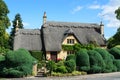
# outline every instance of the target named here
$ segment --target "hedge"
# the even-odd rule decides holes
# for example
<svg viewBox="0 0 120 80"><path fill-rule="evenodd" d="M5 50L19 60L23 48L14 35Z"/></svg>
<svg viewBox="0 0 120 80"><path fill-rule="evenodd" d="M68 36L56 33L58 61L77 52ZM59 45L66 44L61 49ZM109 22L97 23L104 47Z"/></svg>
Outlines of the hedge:
<svg viewBox="0 0 120 80"><path fill-rule="evenodd" d="M117 71L120 71L120 59L116 60L113 61L115 62L113 62L117 69Z"/></svg>
<svg viewBox="0 0 120 80"><path fill-rule="evenodd" d="M75 54L71 54L66 57L66 61L73 59L75 62L76 60L76 55Z"/></svg>
<svg viewBox="0 0 120 80"><path fill-rule="evenodd" d="M75 60L71 59L72 60L65 61L64 63L68 72L70 73L73 72L76 68L76 64Z"/></svg>
<svg viewBox="0 0 120 80"><path fill-rule="evenodd" d="M105 68L105 64L103 59L101 55L96 51L92 50L89 50L88 52L90 60L90 71L88 72L93 73L98 73L103 72L104 68Z"/></svg>
<svg viewBox="0 0 120 80"><path fill-rule="evenodd" d="M79 70L82 71L87 71L85 72L89 71L90 67L89 59L89 55L87 54L87 50L83 49L82 49L76 53L76 65L79 66Z"/></svg>
<svg viewBox="0 0 120 80"><path fill-rule="evenodd" d="M115 58L116 59L120 59L120 50L116 47L114 47L109 50L110 54L112 54Z"/></svg>
<svg viewBox="0 0 120 80"><path fill-rule="evenodd" d="M27 50L23 49L19 49L15 51L9 51L5 56L5 61L1 63L3 66L4 67L0 68L1 72L0 70L1 76L2 74L4 78L4 76L12 75L14 75L10 77L20 77L30 75L32 74L32 69L34 62L35 61L37 60L33 58Z"/></svg>
<svg viewBox="0 0 120 80"><path fill-rule="evenodd" d="M105 70L104 68L103 72L109 72L116 71L116 68L114 67L113 60L114 60L114 56L110 54L107 50L98 48L93 50L97 51L100 55L101 55L104 61L105 65Z"/></svg>

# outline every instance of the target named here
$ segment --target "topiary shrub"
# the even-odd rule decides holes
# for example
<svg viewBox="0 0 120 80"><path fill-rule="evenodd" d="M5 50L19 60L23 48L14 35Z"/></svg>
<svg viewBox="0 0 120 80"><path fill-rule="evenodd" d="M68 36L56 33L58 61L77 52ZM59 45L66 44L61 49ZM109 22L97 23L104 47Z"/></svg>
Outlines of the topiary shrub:
<svg viewBox="0 0 120 80"><path fill-rule="evenodd" d="M115 59L120 59L120 50L118 48L114 47L110 49L109 52L109 53L113 55Z"/></svg>
<svg viewBox="0 0 120 80"><path fill-rule="evenodd" d="M75 61L76 61L76 57L75 54L71 54L67 56L66 61L73 59Z"/></svg>
<svg viewBox="0 0 120 80"><path fill-rule="evenodd" d="M76 53L76 65L79 66L79 70L83 71L87 71L85 72L89 71L90 67L89 59L89 55L87 54L87 50L83 49L82 49Z"/></svg>
<svg viewBox="0 0 120 80"><path fill-rule="evenodd" d="M117 71L120 71L120 59L116 60L113 61L113 62L117 69Z"/></svg>
<svg viewBox="0 0 120 80"><path fill-rule="evenodd" d="M69 60L64 62L65 65L67 70L69 73L73 72L76 68L76 62L72 59Z"/></svg>
<svg viewBox="0 0 120 80"><path fill-rule="evenodd" d="M105 65L105 70L104 68L103 72L111 72L116 70L116 68L115 68L113 63L114 57L114 56L110 54L107 50L99 48L97 48L93 50L97 51L100 55L101 55L104 61Z"/></svg>
<svg viewBox="0 0 120 80"><path fill-rule="evenodd" d="M14 76L12 77L25 76L33 74L32 73L32 69L34 61L36 61L30 54L27 50L23 49L19 49L15 51L9 51L5 56L5 60L3 64L5 66L0 70L2 70L1 73L6 74L3 76L12 75ZM8 72L4 71L5 67ZM16 72L16 75L11 74L13 73ZM21 71L22 73L20 76Z"/></svg>
<svg viewBox="0 0 120 80"><path fill-rule="evenodd" d="M93 50L89 50L88 52L90 60L90 69L89 73L99 73L103 71L105 67L105 64L102 57L98 52Z"/></svg>

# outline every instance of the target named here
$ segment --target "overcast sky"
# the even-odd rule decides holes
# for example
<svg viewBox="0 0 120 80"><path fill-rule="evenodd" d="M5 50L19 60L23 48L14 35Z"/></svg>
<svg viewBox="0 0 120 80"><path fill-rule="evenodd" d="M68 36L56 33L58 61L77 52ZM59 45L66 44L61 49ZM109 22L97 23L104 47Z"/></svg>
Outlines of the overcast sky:
<svg viewBox="0 0 120 80"><path fill-rule="evenodd" d="M120 25L120 21L117 20L115 16L114 12L120 5L120 0L4 0L6 3L10 11L9 15L8 15L11 21L13 21L16 14L19 13L20 13L21 17L23 21L24 27L27 29L37 29L41 27L42 23L42 19L44 11L46 11L47 15L47 20L50 21L74 22L91 23L96 23L100 24L101 19L104 24L105 28L105 37L108 38L114 35L115 34L117 29ZM10 29L7 31L10 32ZM9 27L12 28L12 27L13 26Z"/></svg>

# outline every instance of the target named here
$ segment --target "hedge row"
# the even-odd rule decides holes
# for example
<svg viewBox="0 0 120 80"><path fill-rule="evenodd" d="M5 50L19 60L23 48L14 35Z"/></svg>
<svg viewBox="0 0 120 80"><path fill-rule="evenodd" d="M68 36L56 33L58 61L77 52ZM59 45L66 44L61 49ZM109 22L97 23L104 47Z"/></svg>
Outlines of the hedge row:
<svg viewBox="0 0 120 80"><path fill-rule="evenodd" d="M89 73L102 73L109 72L120 71L120 48L117 48L115 47L113 48L108 51L104 49L98 48L91 50L80 49L76 54L69 55L66 59L66 61L73 60L77 63L75 64L79 69L81 71L85 71ZM70 67L71 69L73 68L71 67Z"/></svg>

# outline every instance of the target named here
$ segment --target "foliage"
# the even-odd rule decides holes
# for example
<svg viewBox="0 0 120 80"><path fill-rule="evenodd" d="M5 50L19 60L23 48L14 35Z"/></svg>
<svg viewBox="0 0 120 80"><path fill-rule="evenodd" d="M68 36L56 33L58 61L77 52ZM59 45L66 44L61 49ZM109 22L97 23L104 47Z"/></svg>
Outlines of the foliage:
<svg viewBox="0 0 120 80"><path fill-rule="evenodd" d="M94 49L94 48L99 46L93 43L89 43L91 44L81 44L69 45L62 45L62 49L65 50L69 51L73 50L73 51L77 52L81 49L85 49L90 50Z"/></svg>
<svg viewBox="0 0 120 80"><path fill-rule="evenodd" d="M0 47L9 48L8 45L8 35L6 31L6 30L8 27L9 25L10 27L10 22L8 16L7 15L9 12L8 8L4 1L2 0L0 0Z"/></svg>
<svg viewBox="0 0 120 80"><path fill-rule="evenodd" d="M120 71L120 59L116 59L118 60L114 60L114 62L113 62L117 69L117 71Z"/></svg>
<svg viewBox="0 0 120 80"><path fill-rule="evenodd" d="M52 76L73 76L82 75L86 75L88 73L84 72L74 71L71 73L63 73L65 74L57 72L52 72Z"/></svg>
<svg viewBox="0 0 120 80"><path fill-rule="evenodd" d="M116 34L109 39L108 41L108 45L107 45L109 49L116 46L116 45L120 45L120 26L117 30ZM119 21L120 19L120 6L117 10L115 10L116 17Z"/></svg>
<svg viewBox="0 0 120 80"><path fill-rule="evenodd" d="M104 61L102 57L98 52L93 50L89 50L88 52L90 60L90 69L89 73L99 73L103 71L105 67L105 65Z"/></svg>
<svg viewBox="0 0 120 80"><path fill-rule="evenodd" d="M46 65L46 66L49 71L50 76L51 75L53 70L57 69L56 68L56 65L54 61L48 61Z"/></svg>
<svg viewBox="0 0 120 80"><path fill-rule="evenodd" d="M5 49L4 47L0 47L0 53L1 55L5 55L9 50L10 49Z"/></svg>
<svg viewBox="0 0 120 80"><path fill-rule="evenodd" d="M13 25L13 28L11 29L9 41L10 49L13 49L13 45L14 41L15 31L17 23L17 19L18 21L18 28L23 29L24 28L23 25L21 17L21 15L19 13L15 15L15 19L12 21Z"/></svg>
<svg viewBox="0 0 120 80"><path fill-rule="evenodd" d="M119 21L120 19L120 6L117 10L115 10L116 17Z"/></svg>
<svg viewBox="0 0 120 80"><path fill-rule="evenodd" d="M71 59L72 60L65 61L64 63L68 72L70 73L73 72L76 68L76 64L75 60Z"/></svg>
<svg viewBox="0 0 120 80"><path fill-rule="evenodd" d="M13 73L15 72L16 75L22 73L20 72L24 73L20 75L22 76L26 76L32 74L32 69L34 62L35 61L36 61L30 54L27 50L23 49L19 49L15 51L9 51L5 56L5 61L1 64L3 64L3 68L2 66L0 73L3 73L0 75L5 74L3 76L13 75L13 77L17 77L19 76L14 76ZM7 69L8 72L6 72ZM12 67L12 71L11 69Z"/></svg>
<svg viewBox="0 0 120 80"><path fill-rule="evenodd" d="M89 59L89 55L87 54L87 50L83 49L82 49L76 53L76 65L79 66L80 69L78 70L85 71L89 71L90 67Z"/></svg>
<svg viewBox="0 0 120 80"><path fill-rule="evenodd" d="M120 50L118 48L114 47L109 50L110 54L112 54L113 55L115 59L120 59Z"/></svg>
<svg viewBox="0 0 120 80"><path fill-rule="evenodd" d="M31 53L30 51L31 55L39 61L45 60L44 59L43 52L41 51L31 51Z"/></svg>
<svg viewBox="0 0 120 80"><path fill-rule="evenodd" d="M96 46L97 48L97 46L91 43L89 44L75 44L74 47L75 52L77 52L81 49L85 49L90 50L94 49Z"/></svg>
<svg viewBox="0 0 120 80"><path fill-rule="evenodd" d="M5 60L5 57L2 55L0 55L0 62Z"/></svg>
<svg viewBox="0 0 120 80"><path fill-rule="evenodd" d="M111 72L115 70L114 67L113 62L114 58L115 57L111 55L107 50L99 48L93 50L97 51L100 55L101 55L104 61L105 65L105 70L104 68L103 72Z"/></svg>
<svg viewBox="0 0 120 80"><path fill-rule="evenodd" d="M73 59L75 61L76 61L76 57L75 54L71 54L66 57L66 61Z"/></svg>
<svg viewBox="0 0 120 80"><path fill-rule="evenodd" d="M62 45L62 49L64 50L71 51L69 50L74 50L74 45Z"/></svg>
<svg viewBox="0 0 120 80"><path fill-rule="evenodd" d="M67 71L66 67L62 65L62 66L57 67L56 72L65 73L67 73Z"/></svg>

